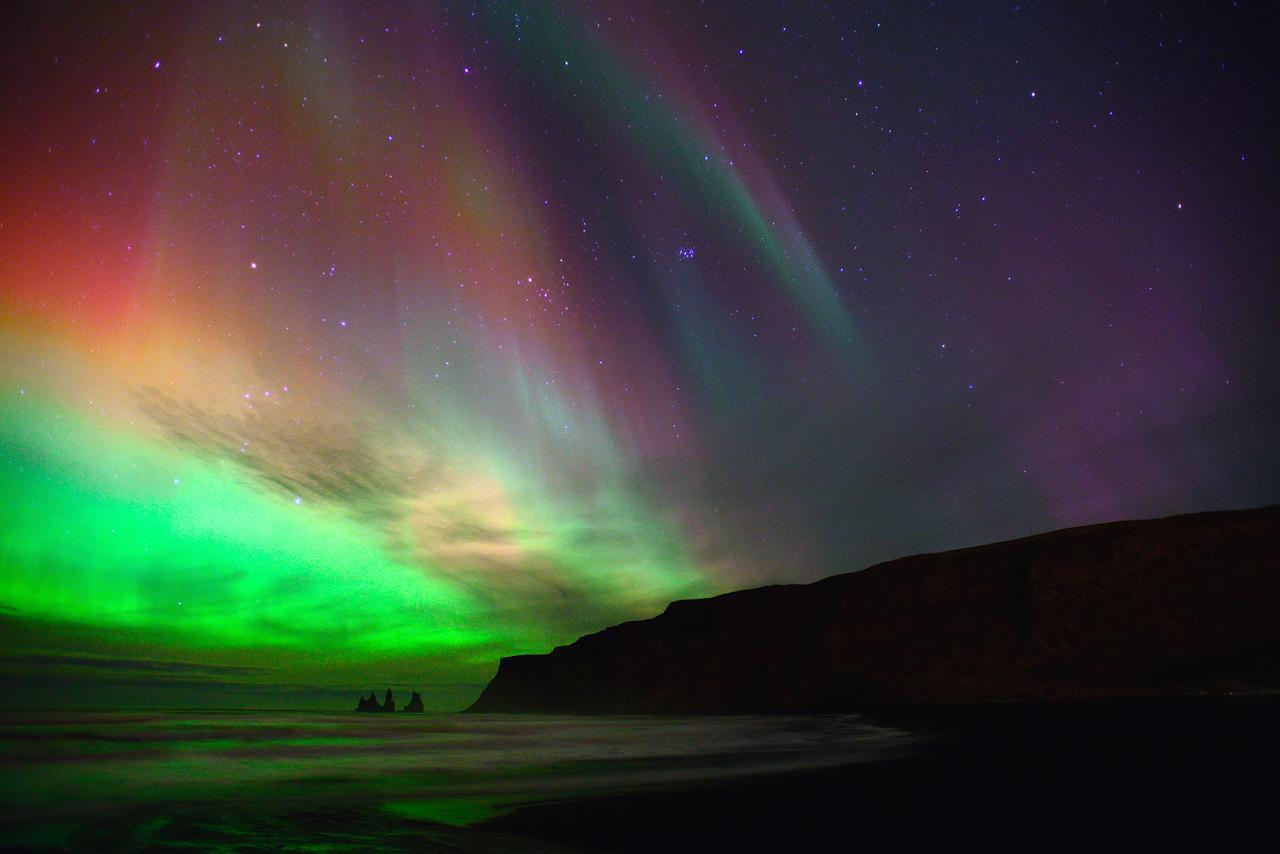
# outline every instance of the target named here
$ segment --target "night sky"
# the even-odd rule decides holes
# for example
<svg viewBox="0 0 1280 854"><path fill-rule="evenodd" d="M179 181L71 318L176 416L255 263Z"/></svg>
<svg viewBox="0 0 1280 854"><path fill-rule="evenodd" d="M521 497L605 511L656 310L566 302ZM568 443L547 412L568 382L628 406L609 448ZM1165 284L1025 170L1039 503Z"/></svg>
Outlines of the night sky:
<svg viewBox="0 0 1280 854"><path fill-rule="evenodd" d="M320 706L388 685L423 689L430 707L457 708L474 697L504 654L542 651L621 620L654 615L670 601L774 582L807 581L887 559L1097 521L1266 504L1280 499L1280 309L1274 58L1280 49L1264 3L980 3L547 2L30 4L0 12L0 503L0 662L8 703Z"/></svg>

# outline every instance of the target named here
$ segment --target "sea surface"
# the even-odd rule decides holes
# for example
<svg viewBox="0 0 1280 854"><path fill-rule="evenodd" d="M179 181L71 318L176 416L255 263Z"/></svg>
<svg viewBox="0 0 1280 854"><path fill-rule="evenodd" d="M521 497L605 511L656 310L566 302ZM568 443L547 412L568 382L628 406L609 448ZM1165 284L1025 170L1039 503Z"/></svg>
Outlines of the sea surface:
<svg viewBox="0 0 1280 854"><path fill-rule="evenodd" d="M314 714L293 712L0 712L0 821L5 846L86 850L350 850L354 849L557 850L556 844L484 829L484 823L518 809L843 766L911 754L923 738L852 715L751 717L602 717Z"/></svg>

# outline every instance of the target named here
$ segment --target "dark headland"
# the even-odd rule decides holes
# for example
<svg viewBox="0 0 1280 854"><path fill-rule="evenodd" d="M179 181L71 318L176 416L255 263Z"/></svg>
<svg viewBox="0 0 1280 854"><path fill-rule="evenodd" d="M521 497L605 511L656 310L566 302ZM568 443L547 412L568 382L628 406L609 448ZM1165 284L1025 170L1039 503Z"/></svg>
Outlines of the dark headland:
<svg viewBox="0 0 1280 854"><path fill-rule="evenodd" d="M843 711L904 704L960 704L989 701L1103 698L1264 691L1280 685L1280 505L1261 509L1193 514L1074 528L974 548L908 557L810 584L763 587L700 600L674 602L658 617L614 626L547 653L504 658L493 680L468 711L594 714L631 713L721 713Z"/></svg>

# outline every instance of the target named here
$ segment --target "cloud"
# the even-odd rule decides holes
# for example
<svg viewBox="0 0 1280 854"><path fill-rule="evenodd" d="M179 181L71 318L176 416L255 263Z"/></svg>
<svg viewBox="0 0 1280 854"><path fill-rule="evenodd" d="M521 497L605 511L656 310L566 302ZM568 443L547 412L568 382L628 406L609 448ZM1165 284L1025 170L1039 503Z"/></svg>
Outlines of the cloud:
<svg viewBox="0 0 1280 854"><path fill-rule="evenodd" d="M521 460L455 460L418 437L378 430L349 416L281 397L255 399L220 408L178 398L155 386L137 391L137 405L173 445L238 468L262 488L287 499L331 507L376 531L388 558L462 590L489 620L500 618L544 631L552 625L597 625L604 615L627 618L638 605L667 600L672 593L669 567L684 563L655 538L649 519L632 516L630 506L620 506L614 490L636 485L624 475L622 483L600 483L590 476L546 478L537 467L520 471ZM295 636L298 628L260 615L256 630L275 637ZM162 601L186 598L174 592Z"/></svg>
<svg viewBox="0 0 1280 854"><path fill-rule="evenodd" d="M364 521L387 521L403 514L402 502L429 482L434 468L420 448L395 454L366 437L355 424L335 418L324 419L283 397L253 401L233 412L217 412L188 401L179 400L152 386L138 391L138 407L159 426L169 441L215 459L227 461L254 475L260 483L288 498L327 502Z"/></svg>
<svg viewBox="0 0 1280 854"><path fill-rule="evenodd" d="M171 660L141 659L98 656L83 654L43 653L34 652L16 655L0 656L0 670L10 672L56 672L64 674L106 672L122 676L133 676L161 680L170 677L174 679L248 677L266 673L266 668L244 665L230 665Z"/></svg>

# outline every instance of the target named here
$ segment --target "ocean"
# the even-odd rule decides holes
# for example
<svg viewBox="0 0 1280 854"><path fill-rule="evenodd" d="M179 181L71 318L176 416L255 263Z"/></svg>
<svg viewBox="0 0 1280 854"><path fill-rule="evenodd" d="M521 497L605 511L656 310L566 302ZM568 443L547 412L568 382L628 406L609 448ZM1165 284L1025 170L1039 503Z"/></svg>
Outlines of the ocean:
<svg viewBox="0 0 1280 854"><path fill-rule="evenodd" d="M0 817L6 845L49 850L559 850L557 843L490 829L495 819L527 807L719 785L729 781L812 771L908 755L922 743L923 737L855 716L610 717L372 714L316 714L285 711L121 712L7 712L0 715Z"/></svg>

